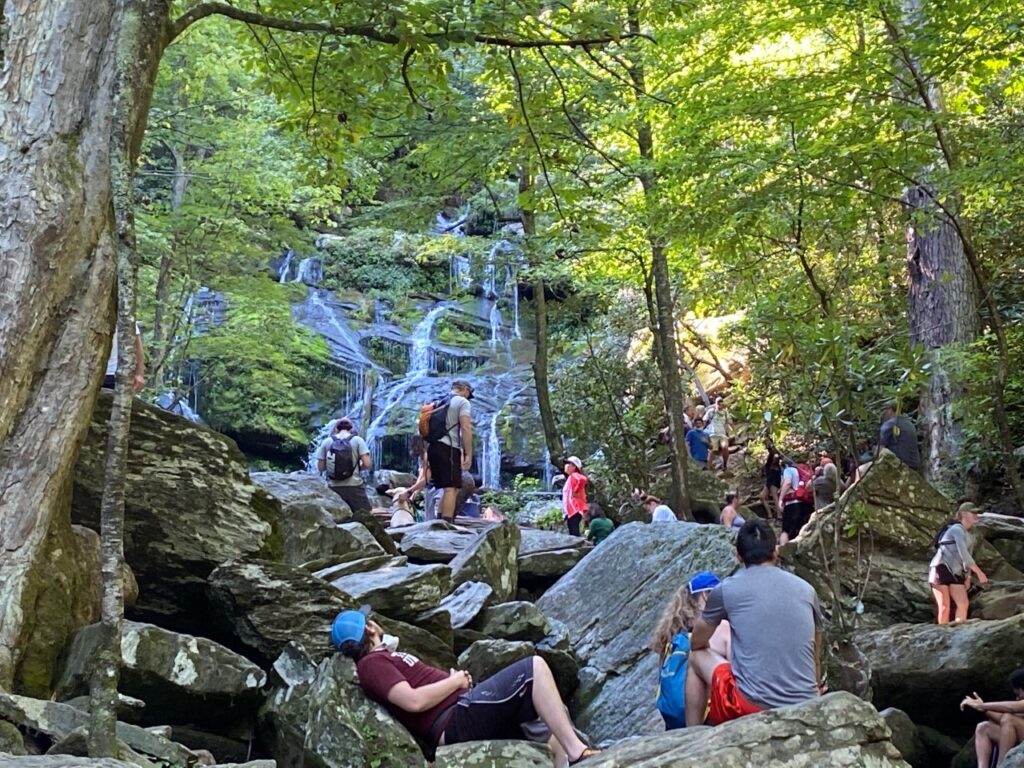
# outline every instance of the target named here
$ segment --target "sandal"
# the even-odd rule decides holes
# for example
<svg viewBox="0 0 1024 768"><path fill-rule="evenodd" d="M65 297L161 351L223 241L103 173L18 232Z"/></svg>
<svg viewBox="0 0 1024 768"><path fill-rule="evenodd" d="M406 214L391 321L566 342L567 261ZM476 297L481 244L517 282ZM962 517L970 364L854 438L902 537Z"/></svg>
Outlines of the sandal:
<svg viewBox="0 0 1024 768"><path fill-rule="evenodd" d="M570 766L574 766L589 758L601 754L600 750L588 747L586 747L580 755L574 760L570 760L568 764Z"/></svg>

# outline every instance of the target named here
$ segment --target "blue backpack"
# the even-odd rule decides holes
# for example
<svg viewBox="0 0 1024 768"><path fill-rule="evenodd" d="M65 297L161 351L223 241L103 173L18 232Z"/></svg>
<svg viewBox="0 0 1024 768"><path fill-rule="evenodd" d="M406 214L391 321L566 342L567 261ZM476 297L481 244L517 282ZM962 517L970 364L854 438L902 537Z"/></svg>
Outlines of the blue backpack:
<svg viewBox="0 0 1024 768"><path fill-rule="evenodd" d="M661 666L656 705L664 720L666 731L685 727L685 686L690 648L690 633L681 630L672 640L667 649L668 652Z"/></svg>

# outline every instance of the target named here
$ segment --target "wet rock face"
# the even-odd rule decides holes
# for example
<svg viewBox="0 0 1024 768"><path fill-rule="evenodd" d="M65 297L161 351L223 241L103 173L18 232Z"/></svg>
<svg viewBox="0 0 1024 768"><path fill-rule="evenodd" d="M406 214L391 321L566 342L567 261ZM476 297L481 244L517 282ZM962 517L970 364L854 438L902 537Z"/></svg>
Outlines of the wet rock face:
<svg viewBox="0 0 1024 768"><path fill-rule="evenodd" d="M859 626L882 627L906 621L927 622L934 619L933 600L927 582L927 565L933 554L932 544L935 535L954 513L954 504L927 483L920 474L910 470L890 452L883 450L877 461L861 468L862 479L845 492L839 504L816 513L794 544L782 552L785 560L794 564L798 574L814 585L824 605L832 602L827 576L830 571L822 561L822 541L831 552L837 524L840 528L840 552L845 563L853 563L857 556L858 540L843 534L849 520L838 520L837 508L845 504L870 527L870 541L860 543L861 547L869 547L871 554L870 574L862 568L844 567L839 572L844 598L862 594L864 613L858 617ZM974 557L991 580L1023 580L1024 576L979 535L974 549Z"/></svg>
<svg viewBox="0 0 1024 768"><path fill-rule="evenodd" d="M125 556L137 578L141 590L135 616L149 617L166 626L196 625L196 618L209 610L208 576L222 562L261 553L275 560L281 556L281 542L272 525L278 503L250 482L246 460L234 443L223 435L147 404L134 403L126 469ZM99 525L106 440L111 394L101 393L75 472L72 505L73 521L98 531Z"/></svg>
<svg viewBox="0 0 1024 768"><path fill-rule="evenodd" d="M657 675L658 657L647 650L657 622L676 590L695 572L707 569L724 578L737 566L731 536L719 526L703 526L682 522L670 525L628 524L620 527L541 597L536 605L546 617L562 622L568 629L569 638L580 664L580 688L574 700L580 728L599 741L657 732L663 727L655 708L653 688Z"/></svg>
<svg viewBox="0 0 1024 768"><path fill-rule="evenodd" d="M175 633L150 625L125 621L122 635L119 691L147 703L142 715L142 722L147 725L174 723L197 723L213 727L230 725L251 719L262 700L261 690L267 679L262 669L245 658L210 640ZM87 695L101 639L100 625L92 625L79 631L68 648L57 684L57 696L61 699Z"/></svg>
<svg viewBox="0 0 1024 768"><path fill-rule="evenodd" d="M1024 657L1024 614L1000 621L973 621L960 625L923 625L901 624L878 630L854 633L854 640L870 662L875 703L904 710L916 724L934 727L944 733L964 732L973 727L974 719L967 723L957 707L966 693L977 691L988 699L1009 698L1007 679Z"/></svg>
<svg viewBox="0 0 1024 768"><path fill-rule="evenodd" d="M586 762L587 768L625 768L633 766L656 768L745 768L749 766L770 766L774 768L805 768L809 766L828 766L832 768L906 768L907 764L891 741L885 723L872 706L847 693L839 692L800 705L773 710L739 719L714 728L704 727L686 728L656 735L627 739Z"/></svg>
<svg viewBox="0 0 1024 768"><path fill-rule="evenodd" d="M305 765L326 768L423 768L426 764L420 749L409 733L388 715L382 707L366 698L359 685L353 661L339 655L326 659L317 665L295 646L290 646L274 664L276 683L259 715L261 737L270 753L283 766Z"/></svg>

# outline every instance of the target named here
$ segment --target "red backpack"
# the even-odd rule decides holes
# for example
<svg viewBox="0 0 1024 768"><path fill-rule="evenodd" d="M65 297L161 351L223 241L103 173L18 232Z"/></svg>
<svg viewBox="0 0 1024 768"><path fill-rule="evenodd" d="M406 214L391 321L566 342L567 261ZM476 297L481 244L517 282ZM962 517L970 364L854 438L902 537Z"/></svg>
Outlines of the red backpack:
<svg viewBox="0 0 1024 768"><path fill-rule="evenodd" d="M799 480L795 489L789 492L784 499L784 502L796 501L804 503L813 503L814 498L813 487L813 472L810 466L805 463L799 463L795 465L799 476Z"/></svg>

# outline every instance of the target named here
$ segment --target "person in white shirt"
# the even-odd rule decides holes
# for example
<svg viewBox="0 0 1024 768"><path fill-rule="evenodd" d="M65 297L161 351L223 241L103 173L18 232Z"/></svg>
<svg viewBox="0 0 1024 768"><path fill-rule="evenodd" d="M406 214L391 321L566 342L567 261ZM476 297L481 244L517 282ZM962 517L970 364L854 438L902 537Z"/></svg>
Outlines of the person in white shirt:
<svg viewBox="0 0 1024 768"><path fill-rule="evenodd" d="M133 381L133 392L137 394L143 389L145 384L144 373L144 350L141 338L141 330L139 324L135 322L135 338L134 343L136 360L135 361L135 373ZM116 373L118 362L118 336L115 328L111 350L107 363L102 388L107 389L115 389Z"/></svg>
<svg viewBox="0 0 1024 768"><path fill-rule="evenodd" d="M643 505L651 516L651 523L672 522L676 522L677 518L674 512L657 497L646 495L643 500Z"/></svg>

